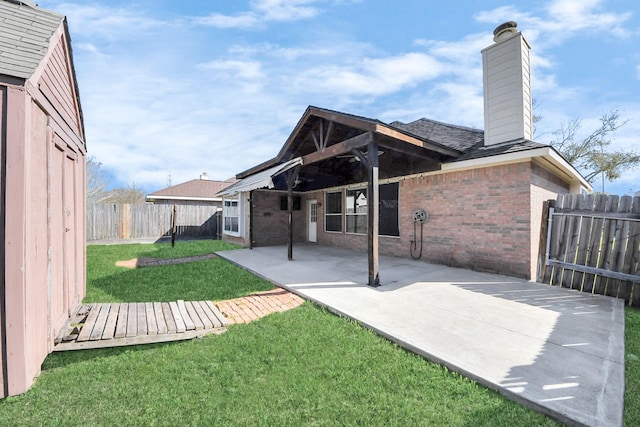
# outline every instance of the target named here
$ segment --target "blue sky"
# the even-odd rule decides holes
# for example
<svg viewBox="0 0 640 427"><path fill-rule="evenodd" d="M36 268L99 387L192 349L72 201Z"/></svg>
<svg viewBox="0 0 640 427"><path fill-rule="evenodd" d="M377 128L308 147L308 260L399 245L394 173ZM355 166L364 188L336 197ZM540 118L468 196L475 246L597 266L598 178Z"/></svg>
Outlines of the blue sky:
<svg viewBox="0 0 640 427"><path fill-rule="evenodd" d="M40 6L64 14L68 18L86 128L88 150L111 176L113 187L134 184L148 193L166 187L170 178L173 185L198 177L204 170L214 179L223 180L275 156L309 104L387 121L410 121L423 117L479 128L483 127L481 50L492 43L492 29L506 21L514 19L532 47L532 84L537 114L543 117L537 126L536 141L547 143L553 138L552 131L573 119L581 117L584 136L597 127L600 116L616 108L628 122L614 136L614 145L640 150L640 3L626 0L560 0L525 2L460 0L445 2L417 0L296 0L206 1L193 0L73 1L39 0ZM640 190L640 168L612 183L606 182L604 191L621 194ZM593 188L602 189L598 180Z"/></svg>

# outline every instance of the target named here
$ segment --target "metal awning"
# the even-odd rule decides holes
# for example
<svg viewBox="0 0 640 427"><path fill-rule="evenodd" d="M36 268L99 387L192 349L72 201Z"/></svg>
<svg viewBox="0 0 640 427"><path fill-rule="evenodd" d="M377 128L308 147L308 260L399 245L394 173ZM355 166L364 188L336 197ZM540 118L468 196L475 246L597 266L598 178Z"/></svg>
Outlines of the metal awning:
<svg viewBox="0 0 640 427"><path fill-rule="evenodd" d="M237 182L217 193L218 196L227 196L236 194L240 192L245 192L261 188L274 188L273 177L302 164L302 157L297 157L286 162L272 167L245 178Z"/></svg>

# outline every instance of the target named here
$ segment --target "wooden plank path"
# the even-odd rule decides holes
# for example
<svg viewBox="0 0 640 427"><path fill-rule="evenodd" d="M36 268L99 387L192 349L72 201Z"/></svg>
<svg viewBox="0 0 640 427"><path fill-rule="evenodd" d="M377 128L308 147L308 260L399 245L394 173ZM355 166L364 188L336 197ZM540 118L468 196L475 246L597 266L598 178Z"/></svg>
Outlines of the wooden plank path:
<svg viewBox="0 0 640 427"><path fill-rule="evenodd" d="M151 303L96 303L82 306L77 315L70 320L66 334L58 339L53 351L61 351L112 347L184 340L200 337L208 334L224 332L229 322L211 301L177 301L166 303L155 302Z"/></svg>

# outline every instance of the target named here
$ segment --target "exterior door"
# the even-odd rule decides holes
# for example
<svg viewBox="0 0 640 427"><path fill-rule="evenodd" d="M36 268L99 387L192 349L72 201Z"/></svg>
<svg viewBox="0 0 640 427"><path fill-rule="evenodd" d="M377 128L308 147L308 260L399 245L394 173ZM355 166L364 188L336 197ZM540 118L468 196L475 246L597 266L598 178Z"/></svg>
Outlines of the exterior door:
<svg viewBox="0 0 640 427"><path fill-rule="evenodd" d="M308 203L308 242L317 242L317 200L310 200Z"/></svg>
<svg viewBox="0 0 640 427"><path fill-rule="evenodd" d="M65 281L65 234L64 230L66 220L64 214L64 188L63 183L65 172L65 163L66 155L60 147L53 145L51 160L50 185L50 229L51 240L50 245L50 280L51 316L54 337L67 320L69 311L67 293L67 285Z"/></svg>
<svg viewBox="0 0 640 427"><path fill-rule="evenodd" d="M64 247L64 272L65 306L67 315L71 315L77 302L75 297L78 295L77 286L78 280L77 276L76 255L76 243L75 239L76 227L75 208L76 204L75 181L75 159L65 156L64 164L63 189L63 211L64 233L63 243Z"/></svg>

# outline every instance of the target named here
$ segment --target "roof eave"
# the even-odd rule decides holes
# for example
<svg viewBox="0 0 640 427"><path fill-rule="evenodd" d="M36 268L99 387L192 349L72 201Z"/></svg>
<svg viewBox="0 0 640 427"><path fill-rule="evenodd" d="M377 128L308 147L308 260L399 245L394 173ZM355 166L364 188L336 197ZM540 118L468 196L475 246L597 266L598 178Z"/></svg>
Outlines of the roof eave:
<svg viewBox="0 0 640 427"><path fill-rule="evenodd" d="M442 171L453 171L479 168L504 164L516 163L528 161L534 161L549 169L562 179L570 184L572 189L579 187L592 192L592 186L582 175L577 169L567 161L551 146L543 146L545 147L534 148L515 152L447 163L442 163Z"/></svg>

